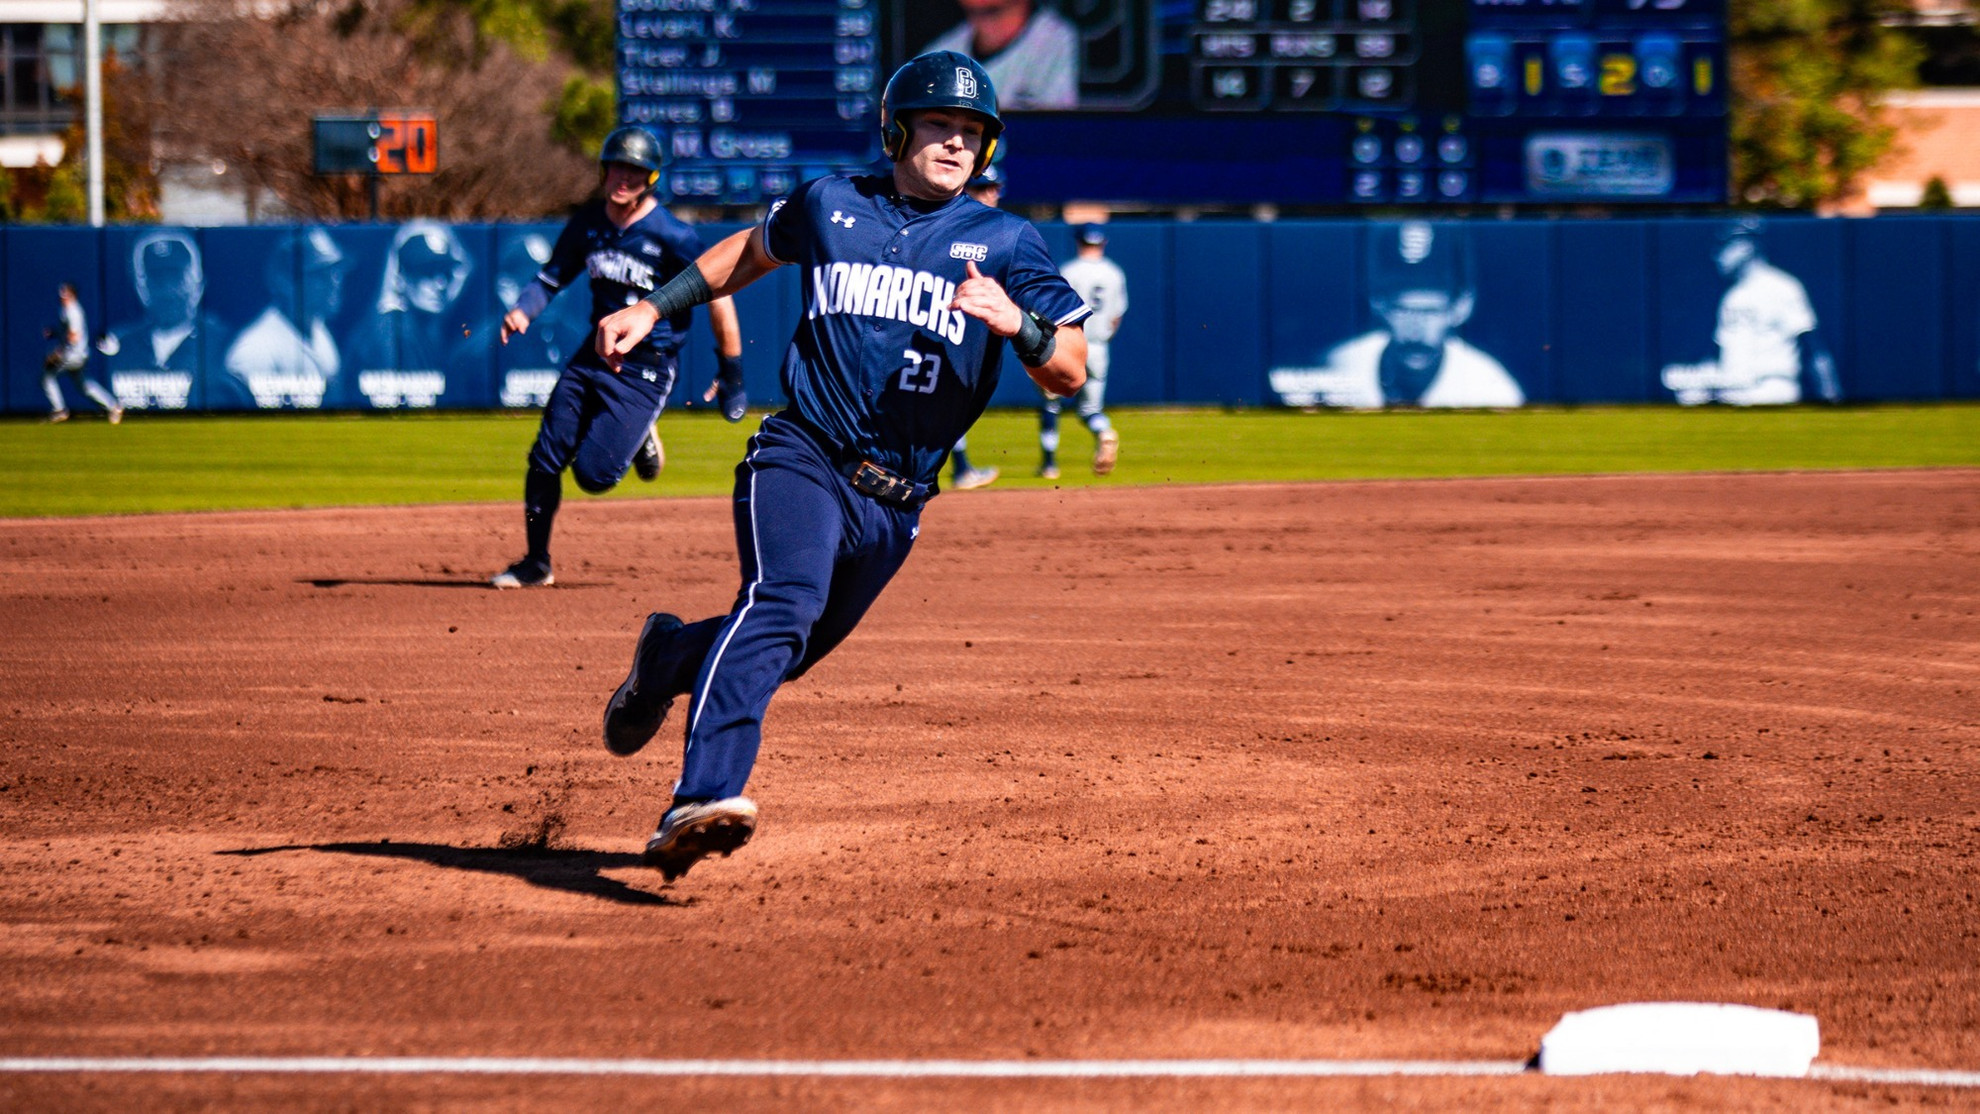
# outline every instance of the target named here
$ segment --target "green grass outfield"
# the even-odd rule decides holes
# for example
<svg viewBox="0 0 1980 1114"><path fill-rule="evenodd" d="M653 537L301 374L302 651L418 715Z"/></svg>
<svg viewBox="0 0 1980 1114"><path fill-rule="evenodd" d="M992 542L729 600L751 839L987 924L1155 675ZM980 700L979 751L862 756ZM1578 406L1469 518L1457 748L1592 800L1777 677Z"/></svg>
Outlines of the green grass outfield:
<svg viewBox="0 0 1980 1114"><path fill-rule="evenodd" d="M1759 409L1648 407L1537 408L1513 412L1300 413L1280 410L1126 409L1112 413L1124 439L1120 468L1104 481L1089 474L1091 436L1072 419L1064 422L1063 480L1038 480L1034 414L1027 411L992 411L969 435L977 465L1001 467L1000 487L1327 480L1393 477L1980 466L1980 404ZM117 428L85 415L59 426L21 418L0 421L0 469L15 478L0 492L0 517L249 508L517 500L537 414L158 416L135 413ZM628 479L609 498L726 494L744 443L761 415L730 426L711 413L670 413L660 422L669 464L657 484Z"/></svg>

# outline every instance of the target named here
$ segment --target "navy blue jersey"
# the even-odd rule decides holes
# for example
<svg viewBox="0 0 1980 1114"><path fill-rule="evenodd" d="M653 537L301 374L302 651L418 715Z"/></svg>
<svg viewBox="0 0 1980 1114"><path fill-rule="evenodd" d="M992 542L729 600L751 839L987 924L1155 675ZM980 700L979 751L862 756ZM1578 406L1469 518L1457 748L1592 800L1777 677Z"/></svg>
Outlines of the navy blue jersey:
<svg viewBox="0 0 1980 1114"><path fill-rule="evenodd" d="M947 308L970 263L1002 285L1016 305L1059 325L1075 324L1091 312L1061 276L1038 232L1025 219L960 196L942 203L897 196L892 177L832 176L809 181L773 206L763 225L765 247L773 260L800 266L804 313L781 371L785 392L798 416L839 442L840 448L922 483L934 483L947 452L983 411L997 384L1004 343L982 321Z"/></svg>
<svg viewBox="0 0 1980 1114"><path fill-rule="evenodd" d="M693 263L705 248L695 232L660 205L621 231L606 214L604 200L595 198L579 207L560 234L549 260L536 277L552 297L580 274L588 274L591 297L590 322L594 334L599 320L640 300ZM626 362L643 367L656 366L676 353L692 322L690 309L657 322L651 333L626 357ZM575 353L572 360L603 368L589 339Z"/></svg>

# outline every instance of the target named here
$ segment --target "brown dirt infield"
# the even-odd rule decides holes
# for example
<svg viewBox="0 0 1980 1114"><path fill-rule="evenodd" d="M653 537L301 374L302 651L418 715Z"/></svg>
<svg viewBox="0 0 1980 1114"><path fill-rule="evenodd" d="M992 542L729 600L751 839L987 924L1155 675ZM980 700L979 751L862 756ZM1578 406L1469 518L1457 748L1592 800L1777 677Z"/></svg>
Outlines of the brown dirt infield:
<svg viewBox="0 0 1980 1114"><path fill-rule="evenodd" d="M404 1055L641 1058L1524 1058L1563 1011L1637 999L1737 1001L1816 1014L1828 1064L1980 1069L1980 473L1962 470L978 492L939 499L907 568L846 647L774 702L752 792L765 816L756 843L667 887L634 857L672 784L679 734L630 761L606 754L596 724L646 610L723 611L736 578L726 500L566 502L556 589L498 594L476 586L514 554L520 512L499 506L0 521L0 853L8 897L0 956L0 1056ZM1023 1082L0 1073L0 1108L1318 1109L1345 1106L1774 1109L1980 1103L1975 1092L1825 1082L1650 1078Z"/></svg>

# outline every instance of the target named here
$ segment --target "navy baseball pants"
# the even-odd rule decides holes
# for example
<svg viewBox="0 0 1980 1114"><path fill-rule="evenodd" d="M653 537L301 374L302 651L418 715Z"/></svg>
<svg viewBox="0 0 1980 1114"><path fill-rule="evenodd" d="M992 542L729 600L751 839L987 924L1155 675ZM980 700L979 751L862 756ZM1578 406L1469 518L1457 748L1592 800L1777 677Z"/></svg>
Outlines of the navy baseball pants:
<svg viewBox="0 0 1980 1114"><path fill-rule="evenodd" d="M641 368L627 363L620 373L574 361L563 370L545 405L538 434L528 456L529 469L558 475L568 466L580 488L593 494L609 490L623 477L649 428L658 417L674 384L677 365L673 359L656 368Z"/></svg>
<svg viewBox="0 0 1980 1114"><path fill-rule="evenodd" d="M781 683L802 675L844 640L905 561L918 532L919 510L886 505L855 490L835 465L833 453L797 424L779 415L766 418L737 469L734 514L743 583L731 614L683 626L675 635L682 658L701 661L688 711L683 772L675 795L692 800L740 796L759 752L764 711Z"/></svg>
<svg viewBox="0 0 1980 1114"><path fill-rule="evenodd" d="M594 494L612 489L624 475L645 436L663 408L675 380L678 362L670 358L659 367L624 366L620 374L575 358L560 375L544 407L538 434L529 452L524 497L528 559L548 569L550 538L562 495L561 473L568 467L581 490Z"/></svg>

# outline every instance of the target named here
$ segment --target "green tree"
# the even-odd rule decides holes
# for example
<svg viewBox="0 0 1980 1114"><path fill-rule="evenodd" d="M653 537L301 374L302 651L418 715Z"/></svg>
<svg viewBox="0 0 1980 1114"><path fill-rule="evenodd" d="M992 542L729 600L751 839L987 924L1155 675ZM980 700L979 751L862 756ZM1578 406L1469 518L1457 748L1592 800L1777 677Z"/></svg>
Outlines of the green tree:
<svg viewBox="0 0 1980 1114"><path fill-rule="evenodd" d="M1894 130L1885 117L1882 98L1890 90L1914 85L1922 51L1912 40L1890 26L1890 17L1905 9L1901 0L1734 0L1729 13L1732 106L1731 125L1733 201L1755 207L1809 209L1842 201L1852 194L1858 178L1891 146Z"/></svg>
<svg viewBox="0 0 1980 1114"><path fill-rule="evenodd" d="M114 53L104 58L104 195L106 219L113 222L157 221L159 185L151 159L149 112L143 98L127 95L139 76L120 65ZM80 114L62 134L63 156L59 162L0 172L0 219L33 223L81 223L88 220L87 137Z"/></svg>
<svg viewBox="0 0 1980 1114"><path fill-rule="evenodd" d="M448 23L465 15L475 28L468 57L455 59L462 64L479 64L493 43L501 43L530 63L557 62L567 72L559 97L543 107L551 118L551 136L582 156L593 154L617 121L613 75L615 39L612 0L415 0L400 18L400 24L430 51L458 51L460 38L444 33Z"/></svg>
<svg viewBox="0 0 1980 1114"><path fill-rule="evenodd" d="M1924 211L1941 211L1953 209L1955 205L1949 187L1942 176L1932 175L1924 185L1918 208Z"/></svg>
<svg viewBox="0 0 1980 1114"><path fill-rule="evenodd" d="M603 58L609 67L612 47L594 41L599 28L611 34L611 0L276 0L249 5L214 3L201 19L187 19L166 28L173 63L164 69L151 103L161 150L174 159L216 161L257 198L273 195L288 212L307 219L357 218L370 210L364 182L356 176L318 177L313 168L309 121L316 114L373 107L426 109L439 121L439 166L433 175L391 177L379 182L379 213L390 220L419 215L451 220L536 218L560 214L597 184L596 145L613 118L612 87L576 60Z"/></svg>

